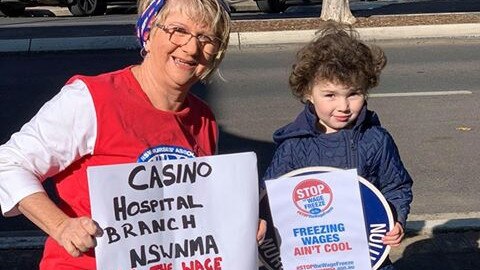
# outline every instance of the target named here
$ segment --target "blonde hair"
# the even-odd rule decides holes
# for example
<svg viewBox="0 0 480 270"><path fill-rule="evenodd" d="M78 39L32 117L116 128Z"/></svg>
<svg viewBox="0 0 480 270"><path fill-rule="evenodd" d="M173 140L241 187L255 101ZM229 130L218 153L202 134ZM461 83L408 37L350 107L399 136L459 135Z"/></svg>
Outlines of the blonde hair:
<svg viewBox="0 0 480 270"><path fill-rule="evenodd" d="M224 0L166 0L165 5L160 10L153 23L163 23L169 15L174 12L178 12L187 16L194 21L204 24L211 28L215 34L221 41L219 51L215 57L211 66L200 78L203 81L208 80L212 73L216 70L223 59L228 45L231 26L230 17L226 9L218 2ZM138 0L138 14L141 15L152 1L153 0Z"/></svg>

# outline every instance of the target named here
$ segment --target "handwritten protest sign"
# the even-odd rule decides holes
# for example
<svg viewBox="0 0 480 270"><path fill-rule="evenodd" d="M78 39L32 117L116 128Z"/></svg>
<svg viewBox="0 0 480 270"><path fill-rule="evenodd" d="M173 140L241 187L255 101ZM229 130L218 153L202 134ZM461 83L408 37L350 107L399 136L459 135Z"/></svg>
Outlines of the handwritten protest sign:
<svg viewBox="0 0 480 270"><path fill-rule="evenodd" d="M298 270L307 269L371 269L369 250L359 186L355 169L325 173L313 174L265 181L274 224L281 239L280 254L282 261L283 269L294 269Z"/></svg>
<svg viewBox="0 0 480 270"><path fill-rule="evenodd" d="M90 167L88 173L92 217L104 231L104 235L97 240L98 244L95 249L97 269L148 269L165 270L179 269L184 270L255 269L257 261L256 231L258 224L258 180L255 153L245 153L176 160Z"/></svg>

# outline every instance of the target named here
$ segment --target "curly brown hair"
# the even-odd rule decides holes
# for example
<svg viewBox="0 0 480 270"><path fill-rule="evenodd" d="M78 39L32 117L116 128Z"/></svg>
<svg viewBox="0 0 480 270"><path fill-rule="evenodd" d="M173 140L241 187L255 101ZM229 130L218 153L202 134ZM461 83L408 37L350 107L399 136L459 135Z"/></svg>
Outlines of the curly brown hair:
<svg viewBox="0 0 480 270"><path fill-rule="evenodd" d="M303 102L306 102L306 95L311 94L311 90L315 83L319 81L324 80L335 83L339 83L343 85L360 89L364 95L368 95L368 90L378 85L380 73L386 64L386 57L382 49L373 45L368 45L359 40L358 33L350 26L327 21L316 33L315 38L298 52L296 62L292 67L292 71L289 79L289 83L293 94Z"/></svg>

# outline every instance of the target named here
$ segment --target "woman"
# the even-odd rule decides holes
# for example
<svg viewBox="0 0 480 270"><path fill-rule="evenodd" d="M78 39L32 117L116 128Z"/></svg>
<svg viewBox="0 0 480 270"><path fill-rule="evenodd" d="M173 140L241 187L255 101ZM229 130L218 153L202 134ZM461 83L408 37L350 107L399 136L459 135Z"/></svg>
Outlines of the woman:
<svg viewBox="0 0 480 270"><path fill-rule="evenodd" d="M230 21L226 6L219 0L152 0L139 0L140 17L136 28L142 47L143 63L125 69L92 77L74 76L51 101L47 102L33 119L0 148L0 203L4 216L11 216L22 213L49 235L40 267L42 269L95 269L95 261L92 247L96 246L95 239L102 231L91 218L86 172L88 166L153 160L211 155L216 152L218 129L209 107L188 91L198 81L207 79L220 63L228 44ZM49 177L53 177L60 201L57 207L43 190L41 182ZM169 148L183 150L169 152Z"/></svg>

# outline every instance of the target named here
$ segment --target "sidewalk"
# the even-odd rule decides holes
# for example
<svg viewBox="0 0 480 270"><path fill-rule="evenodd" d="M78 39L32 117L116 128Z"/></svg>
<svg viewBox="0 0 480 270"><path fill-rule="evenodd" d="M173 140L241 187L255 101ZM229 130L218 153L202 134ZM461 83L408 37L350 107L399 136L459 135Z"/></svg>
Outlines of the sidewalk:
<svg viewBox="0 0 480 270"><path fill-rule="evenodd" d="M116 34L114 32L95 34L95 31L84 36L38 37L21 37L13 38L8 36L8 33L2 33L3 37L0 37L0 52L30 52L53 51L84 50L119 49L139 49L137 38L133 34L133 24L131 27L131 34ZM361 28L357 29L362 39L367 41L378 40L416 39L439 38L480 38L480 23L463 24L425 25ZM315 30L293 30L289 31L241 32L234 32L230 34L230 41L229 46L240 49L254 45L283 44L306 43L314 37ZM1 31L6 31L17 32L24 29L13 28L7 29L5 28ZM62 28L57 30L64 32ZM121 27L116 25L114 28Z"/></svg>
<svg viewBox="0 0 480 270"><path fill-rule="evenodd" d="M90 17L77 18L73 20L65 8L51 7L39 7L39 10L48 11L59 17L50 17L46 20L31 18L21 18L0 23L0 52L30 52L82 50L121 49L140 49L135 35L134 22L137 15L127 15L128 20L117 21L106 16L99 22ZM448 38L480 38L480 21L474 19L474 23L464 23L421 25L369 27L361 27L357 29L362 39L368 41L381 40ZM246 47L260 45L306 43L314 36L315 30L298 30L276 31L246 32L237 26L235 31L230 34L230 47L241 49ZM358 13L365 17L386 16L395 17L390 5L384 3L389 1L377 1L370 10L359 10ZM470 14L465 7L454 9L462 12L445 12L447 4L430 4L444 14L454 15L471 14L480 14L476 8L480 9L480 3L476 5L470 4L473 10ZM416 16L427 16L429 14L417 13L411 6L415 4L419 8L425 9L423 2L429 2L420 0L412 1L391 0ZM237 5L237 10L255 10L254 1L244 1ZM250 29L256 25L254 20L233 20L239 24L249 23L250 27L245 28ZM303 18L286 18L284 19L271 19L272 21L301 20ZM350 4L357 6L367 2L357 2ZM308 6L309 10L314 8L317 13L318 6ZM409 17L408 13L400 16ZM30 12L34 15L34 10Z"/></svg>

